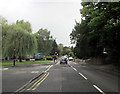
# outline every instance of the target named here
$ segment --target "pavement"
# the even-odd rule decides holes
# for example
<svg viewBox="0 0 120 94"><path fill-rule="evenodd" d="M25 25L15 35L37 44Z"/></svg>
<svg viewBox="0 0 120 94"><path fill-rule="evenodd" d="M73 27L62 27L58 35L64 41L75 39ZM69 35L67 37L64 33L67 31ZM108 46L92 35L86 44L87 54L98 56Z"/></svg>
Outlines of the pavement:
<svg viewBox="0 0 120 94"><path fill-rule="evenodd" d="M8 92L28 92L32 94L36 93L45 92L67 92L86 93L105 94L111 93L115 94L113 93L119 94L116 92L119 92L119 86L118 84L119 80L119 76L115 75L117 74L112 74L108 72L101 71L100 68L101 67L96 67L92 65L86 64L82 62L78 62L80 63L70 61L68 64L59 64L59 62L55 64L56 63L51 62L47 65L36 66L22 67L16 67L12 68L11 66L8 70L2 70L3 75L2 79L3 83L3 92L7 92L5 93L8 94Z"/></svg>
<svg viewBox="0 0 120 94"><path fill-rule="evenodd" d="M84 62L86 61L82 62L78 61L80 62L76 62L82 65L83 66L89 66L93 68L98 69L104 72L106 72L110 74L116 74L118 76L119 75L120 77L120 66L116 66L112 64L95 64L88 62Z"/></svg>

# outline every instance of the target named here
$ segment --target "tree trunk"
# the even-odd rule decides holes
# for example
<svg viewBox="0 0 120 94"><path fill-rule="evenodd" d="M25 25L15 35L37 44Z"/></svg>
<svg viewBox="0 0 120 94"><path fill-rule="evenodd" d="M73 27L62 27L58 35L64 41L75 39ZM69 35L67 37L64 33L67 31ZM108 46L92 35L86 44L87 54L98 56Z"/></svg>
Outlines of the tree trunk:
<svg viewBox="0 0 120 94"><path fill-rule="evenodd" d="M20 55L19 58L19 62L22 62L22 59Z"/></svg>

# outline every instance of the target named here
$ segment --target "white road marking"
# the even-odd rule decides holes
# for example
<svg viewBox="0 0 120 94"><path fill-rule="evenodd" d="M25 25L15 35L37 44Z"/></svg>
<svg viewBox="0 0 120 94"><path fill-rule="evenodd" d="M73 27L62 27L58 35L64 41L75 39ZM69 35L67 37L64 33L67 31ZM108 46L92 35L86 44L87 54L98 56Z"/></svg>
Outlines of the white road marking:
<svg viewBox="0 0 120 94"><path fill-rule="evenodd" d="M73 69L76 71L77 71L74 67Z"/></svg>
<svg viewBox="0 0 120 94"><path fill-rule="evenodd" d="M77 71L72 65L71 68L72 68L76 71Z"/></svg>
<svg viewBox="0 0 120 94"><path fill-rule="evenodd" d="M49 67L45 72L49 71L50 69L53 65L50 65Z"/></svg>
<svg viewBox="0 0 120 94"><path fill-rule="evenodd" d="M8 68L4 68L4 70L8 70Z"/></svg>
<svg viewBox="0 0 120 94"><path fill-rule="evenodd" d="M103 94L105 94L102 90L95 85L93 85L97 90Z"/></svg>
<svg viewBox="0 0 120 94"><path fill-rule="evenodd" d="M0 70L8 70L8 68L0 68Z"/></svg>
<svg viewBox="0 0 120 94"><path fill-rule="evenodd" d="M71 66L69 67L73 68L75 67Z"/></svg>
<svg viewBox="0 0 120 94"><path fill-rule="evenodd" d="M50 65L48 66L46 66L46 68L50 67Z"/></svg>
<svg viewBox="0 0 120 94"><path fill-rule="evenodd" d="M39 73L39 71L33 71L30 73Z"/></svg>
<svg viewBox="0 0 120 94"><path fill-rule="evenodd" d="M76 63L74 62L74 64L78 64Z"/></svg>
<svg viewBox="0 0 120 94"><path fill-rule="evenodd" d="M87 79L83 74L79 72L79 73L83 78L87 80Z"/></svg>

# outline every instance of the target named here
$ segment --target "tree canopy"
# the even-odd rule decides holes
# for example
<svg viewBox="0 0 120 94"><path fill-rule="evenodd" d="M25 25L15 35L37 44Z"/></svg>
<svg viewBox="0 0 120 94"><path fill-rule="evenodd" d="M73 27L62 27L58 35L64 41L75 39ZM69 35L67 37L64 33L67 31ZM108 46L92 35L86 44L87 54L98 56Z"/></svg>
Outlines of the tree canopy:
<svg viewBox="0 0 120 94"><path fill-rule="evenodd" d="M81 23L76 22L76 24L70 36L72 43L76 43L76 45L74 49L74 53L75 53L77 57L82 58L88 58L92 57L103 56L103 49L106 49L107 53L107 57L108 61L113 62L120 62L120 48L119 44L120 38L120 31L119 33L120 27L120 2L82 2L81 4L83 7L80 11L82 15Z"/></svg>
<svg viewBox="0 0 120 94"><path fill-rule="evenodd" d="M25 55L31 54L31 56L34 52L36 47L36 42L35 37L31 34L33 33L29 33L32 31L28 31L30 30L25 28L30 28L32 27L25 27L25 24L23 28L23 24L27 23L22 20L20 21L16 21L16 23L14 24L10 24L10 25L4 22L3 21L2 28L2 40L3 44L2 42L3 46L2 44L3 48L2 46L3 50L3 57L8 57L12 58L12 57L16 56L16 58L20 58L21 60L21 58L27 56ZM28 25L30 26L30 24Z"/></svg>
<svg viewBox="0 0 120 94"><path fill-rule="evenodd" d="M40 28L42 29L37 30L39 31L35 33L35 34L37 41L38 49L37 47L38 52L43 53L45 55L50 55L52 47L53 39L51 35L50 36L50 31L49 31L46 29Z"/></svg>
<svg viewBox="0 0 120 94"><path fill-rule="evenodd" d="M18 20L14 23L12 24L8 24L6 19L2 17L1 21L2 27L2 53L3 57L2 58L4 59L9 57L11 59L15 57L17 58L15 59L20 59L20 61L28 56L34 56L35 53L42 53L44 55L50 55L52 47L53 41L53 39L51 35L50 36L50 31L49 31L46 29L39 29L39 31L35 33L32 32L31 24L29 22L22 20Z"/></svg>

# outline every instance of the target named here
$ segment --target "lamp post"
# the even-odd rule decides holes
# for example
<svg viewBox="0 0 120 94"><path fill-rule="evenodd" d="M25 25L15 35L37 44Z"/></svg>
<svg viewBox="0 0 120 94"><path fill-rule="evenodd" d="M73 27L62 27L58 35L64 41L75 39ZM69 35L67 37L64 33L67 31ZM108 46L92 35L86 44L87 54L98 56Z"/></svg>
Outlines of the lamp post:
<svg viewBox="0 0 120 94"><path fill-rule="evenodd" d="M14 50L14 56L13 60L14 58L13 62L13 66L15 66L15 58L16 60L15 53L15 47Z"/></svg>

